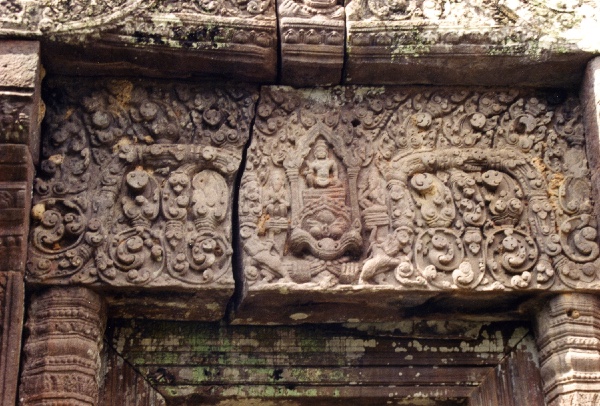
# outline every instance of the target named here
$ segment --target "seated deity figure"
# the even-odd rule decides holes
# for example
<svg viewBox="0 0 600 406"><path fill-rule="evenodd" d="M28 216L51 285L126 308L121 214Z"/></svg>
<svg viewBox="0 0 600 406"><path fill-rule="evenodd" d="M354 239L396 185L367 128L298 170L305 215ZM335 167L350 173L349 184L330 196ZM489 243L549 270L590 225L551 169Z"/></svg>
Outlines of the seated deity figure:
<svg viewBox="0 0 600 406"><path fill-rule="evenodd" d="M336 162L333 159L329 158L329 150L324 140L318 140L315 145L314 150L314 159L307 163L307 170L304 172L308 186L312 188L318 188L337 187L342 185L341 181L338 178L338 170Z"/></svg>
<svg viewBox="0 0 600 406"><path fill-rule="evenodd" d="M271 179L269 187L265 192L264 196L264 200L266 208L266 212L273 217L286 217L290 206L290 200L288 191L285 186L286 179L284 171L276 170L271 173Z"/></svg>

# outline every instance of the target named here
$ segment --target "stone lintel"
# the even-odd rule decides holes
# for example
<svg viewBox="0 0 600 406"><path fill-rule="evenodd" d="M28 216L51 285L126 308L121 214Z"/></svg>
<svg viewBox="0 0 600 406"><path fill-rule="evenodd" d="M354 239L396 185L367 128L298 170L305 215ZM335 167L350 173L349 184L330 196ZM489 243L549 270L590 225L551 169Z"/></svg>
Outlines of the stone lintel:
<svg viewBox="0 0 600 406"><path fill-rule="evenodd" d="M454 312L472 300L484 313L501 301L524 300L538 293L600 289L600 264L585 148L583 119L578 95L566 92L528 90L383 87L349 87L326 89L263 87L240 191L239 214L244 291L233 322L341 322L350 319L386 321L408 314L445 307ZM494 298L488 309L483 298Z"/></svg>
<svg viewBox="0 0 600 406"><path fill-rule="evenodd" d="M31 286L82 284L105 293L117 314L134 316L135 312L151 317L197 318L203 320L217 320L223 318L234 289L232 265L232 218L234 186L258 95L256 86L227 83L113 79L95 80L56 79L47 83L46 91L49 101L45 137L40 168L35 179L27 279Z"/></svg>

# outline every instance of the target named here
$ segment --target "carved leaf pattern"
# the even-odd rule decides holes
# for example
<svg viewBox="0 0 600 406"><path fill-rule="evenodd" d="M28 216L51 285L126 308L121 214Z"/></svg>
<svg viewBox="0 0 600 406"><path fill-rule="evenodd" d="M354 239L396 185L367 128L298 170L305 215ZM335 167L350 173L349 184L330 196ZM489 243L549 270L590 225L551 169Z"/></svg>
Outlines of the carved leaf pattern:
<svg viewBox="0 0 600 406"><path fill-rule="evenodd" d="M35 281L99 283L121 286L133 285L182 286L205 284L231 284L231 187L241 159L241 149L250 134L248 126L257 96L252 87L225 85L134 83L123 80L70 84L59 81L50 83L46 90L50 103L45 125L47 135L42 148L43 159L35 186L28 278Z"/></svg>

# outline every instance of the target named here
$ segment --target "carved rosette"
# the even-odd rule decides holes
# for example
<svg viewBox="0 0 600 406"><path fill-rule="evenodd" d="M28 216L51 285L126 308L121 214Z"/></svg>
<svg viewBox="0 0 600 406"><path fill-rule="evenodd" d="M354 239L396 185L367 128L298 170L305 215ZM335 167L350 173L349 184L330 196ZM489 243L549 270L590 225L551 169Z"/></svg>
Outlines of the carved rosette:
<svg viewBox="0 0 600 406"><path fill-rule="evenodd" d="M584 150L580 107L575 96L512 91L427 90L384 88L337 88L330 90L298 90L280 87L264 89L240 194L240 217L246 279L256 291L266 284L316 284L327 289L347 285L388 287L403 290L450 290L597 289L600 285L598 271L600 264L587 166Z"/></svg>
<svg viewBox="0 0 600 406"><path fill-rule="evenodd" d="M106 320L104 304L99 295L85 288L77 287L54 287L42 293L34 295L29 311L26 327L29 332L23 351L24 359L19 396L21 405L47 405L51 404L74 405L98 405L102 342Z"/></svg>
<svg viewBox="0 0 600 406"><path fill-rule="evenodd" d="M257 95L248 87L181 84L137 83L114 81L68 85L63 82L51 84L48 89L49 99L56 101L49 105L41 169L35 183L33 218L27 277L31 282L49 284L74 282L117 286L212 286L230 289L233 285L231 265L231 232L232 186L241 158L241 149L249 134L248 125Z"/></svg>

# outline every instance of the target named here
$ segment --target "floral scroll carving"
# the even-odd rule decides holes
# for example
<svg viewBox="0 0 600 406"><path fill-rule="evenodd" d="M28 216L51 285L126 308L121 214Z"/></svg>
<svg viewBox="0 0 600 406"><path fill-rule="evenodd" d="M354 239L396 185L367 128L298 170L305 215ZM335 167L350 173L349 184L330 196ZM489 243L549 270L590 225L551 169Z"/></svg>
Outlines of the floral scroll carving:
<svg viewBox="0 0 600 406"><path fill-rule="evenodd" d="M388 88L336 88L332 90L295 90L288 88L270 88L263 91L240 193L240 220L246 280L256 289L265 284L316 284L327 287L351 285L433 290L459 289L484 290L560 289L598 286L599 255L583 141L580 105L575 97L563 94L510 91L427 90Z"/></svg>
<svg viewBox="0 0 600 406"><path fill-rule="evenodd" d="M241 158L241 149L249 135L248 125L257 94L249 87L182 84L136 83L125 81L110 81L74 86L61 83L49 85L50 104L46 124L48 136L44 140L41 170L34 184L34 204L28 270L29 281L48 283L76 282L119 286L138 285L165 286L232 285L231 260L231 234L232 186Z"/></svg>

